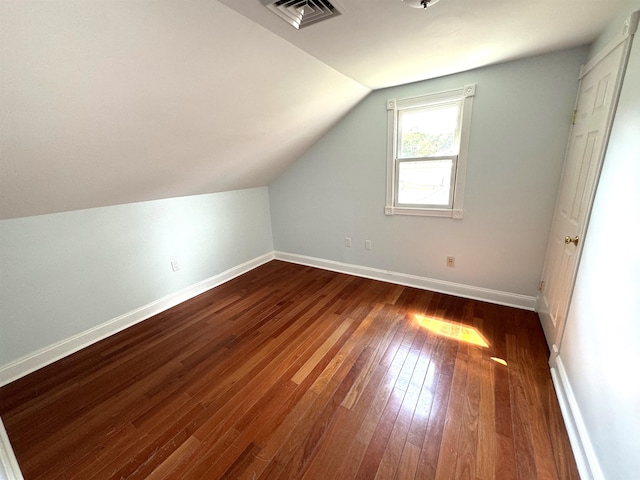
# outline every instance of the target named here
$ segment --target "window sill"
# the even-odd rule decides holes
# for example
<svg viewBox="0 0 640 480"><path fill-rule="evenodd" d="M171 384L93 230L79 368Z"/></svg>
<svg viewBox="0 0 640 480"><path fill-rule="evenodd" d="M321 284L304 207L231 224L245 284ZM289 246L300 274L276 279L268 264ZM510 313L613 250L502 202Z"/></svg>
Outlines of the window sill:
<svg viewBox="0 0 640 480"><path fill-rule="evenodd" d="M384 212L386 216L401 215L420 216L441 217L457 219L463 219L463 209L453 209L421 208L398 207L386 206Z"/></svg>

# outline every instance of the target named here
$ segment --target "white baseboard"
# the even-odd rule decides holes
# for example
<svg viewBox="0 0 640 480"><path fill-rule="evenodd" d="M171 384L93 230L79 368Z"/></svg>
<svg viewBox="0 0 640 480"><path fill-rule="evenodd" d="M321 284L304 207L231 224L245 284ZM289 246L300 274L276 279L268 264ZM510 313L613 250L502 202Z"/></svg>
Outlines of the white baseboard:
<svg viewBox="0 0 640 480"><path fill-rule="evenodd" d="M601 470L576 400L560 356L559 355L554 358L555 367L551 368L551 373L556 393L564 420L580 476L582 480L604 480L604 476Z"/></svg>
<svg viewBox="0 0 640 480"><path fill-rule="evenodd" d="M24 480L23 476L20 470L17 460L13 451L7 434L1 419L0 420L0 480Z"/></svg>
<svg viewBox="0 0 640 480"><path fill-rule="evenodd" d="M491 303L514 307L534 311L537 297L528 296L478 287L439 280L379 269L350 264L301 255L282 252L275 252L276 259L294 263L357 276L372 279L453 295L466 298L484 301Z"/></svg>
<svg viewBox="0 0 640 480"><path fill-rule="evenodd" d="M273 251L263 255L159 299L150 303L55 344L51 345L6 365L0 367L0 386L5 385L34 371L140 322L213 288L274 259Z"/></svg>

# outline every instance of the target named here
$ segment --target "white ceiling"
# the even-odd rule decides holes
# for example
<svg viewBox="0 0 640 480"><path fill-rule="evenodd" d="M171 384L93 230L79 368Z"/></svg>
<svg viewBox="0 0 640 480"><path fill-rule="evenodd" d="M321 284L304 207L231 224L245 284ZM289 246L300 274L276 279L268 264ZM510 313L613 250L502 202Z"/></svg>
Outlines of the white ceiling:
<svg viewBox="0 0 640 480"><path fill-rule="evenodd" d="M428 9L412 9L400 0L329 0L342 14L322 22L297 30L265 8L259 0L218 0L290 42L345 75L372 89L377 89L450 74L486 65L590 43L614 16L624 0L442 0Z"/></svg>
<svg viewBox="0 0 640 480"><path fill-rule="evenodd" d="M373 89L434 77L506 60L590 42L610 20L623 0L443 0L426 11L411 9L398 0L333 0L342 16L297 31L264 7L259 0L50 0L46 1L0 0L0 218L10 218L267 185Z"/></svg>

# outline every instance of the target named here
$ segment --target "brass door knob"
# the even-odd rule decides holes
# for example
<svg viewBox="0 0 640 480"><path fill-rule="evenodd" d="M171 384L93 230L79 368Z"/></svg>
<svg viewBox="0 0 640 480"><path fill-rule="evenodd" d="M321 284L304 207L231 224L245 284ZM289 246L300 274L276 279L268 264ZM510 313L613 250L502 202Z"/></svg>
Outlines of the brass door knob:
<svg viewBox="0 0 640 480"><path fill-rule="evenodd" d="M580 237L576 236L573 238L569 236L566 236L564 242L566 244L568 244L573 243L577 248L577 246L579 242L579 238Z"/></svg>

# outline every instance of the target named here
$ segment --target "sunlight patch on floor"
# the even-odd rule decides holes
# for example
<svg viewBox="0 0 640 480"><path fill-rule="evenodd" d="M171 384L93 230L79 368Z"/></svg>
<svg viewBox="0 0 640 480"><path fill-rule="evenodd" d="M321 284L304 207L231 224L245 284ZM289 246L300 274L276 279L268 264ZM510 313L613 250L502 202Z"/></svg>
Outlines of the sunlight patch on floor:
<svg viewBox="0 0 640 480"><path fill-rule="evenodd" d="M506 366L508 365L506 361L504 359L497 357L490 357L490 359L497 363L501 364L502 365Z"/></svg>
<svg viewBox="0 0 640 480"><path fill-rule="evenodd" d="M421 315L415 313L414 317L421 327L425 328L438 335L486 348L490 346L476 328L466 325L447 321Z"/></svg>

